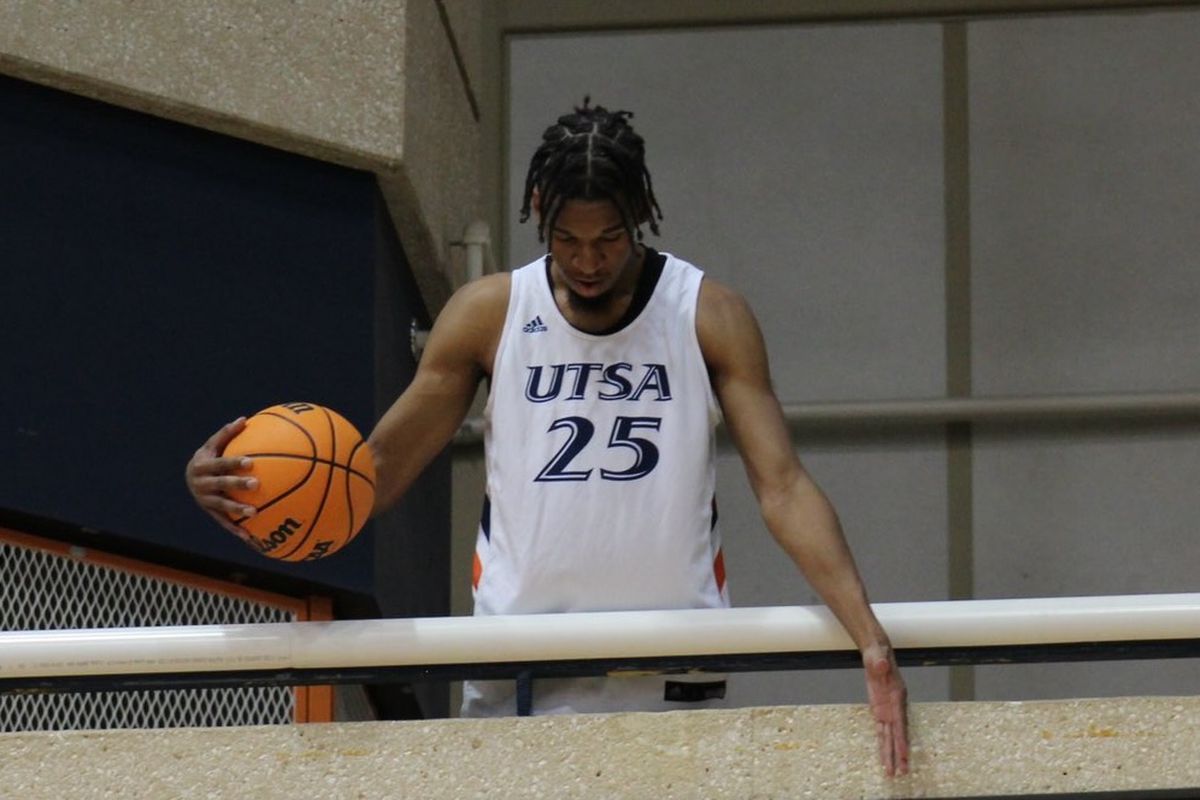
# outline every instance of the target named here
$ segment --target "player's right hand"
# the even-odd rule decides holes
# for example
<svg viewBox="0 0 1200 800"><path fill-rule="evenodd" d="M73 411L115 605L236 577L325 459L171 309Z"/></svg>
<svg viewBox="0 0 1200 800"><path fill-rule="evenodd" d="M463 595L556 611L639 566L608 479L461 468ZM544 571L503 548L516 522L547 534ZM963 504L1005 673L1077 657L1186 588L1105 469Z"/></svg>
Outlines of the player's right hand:
<svg viewBox="0 0 1200 800"><path fill-rule="evenodd" d="M226 457L222 455L226 446L245 428L246 418L241 417L225 425L208 439L194 454L187 464L185 478L189 491L198 505L225 529L247 542L252 543L251 535L231 520L230 514L242 517L251 516L256 512L255 508L238 502L223 494L228 489L253 489L257 487L257 479L237 472L243 472L251 466L251 459L244 457Z"/></svg>
<svg viewBox="0 0 1200 800"><path fill-rule="evenodd" d="M880 759L888 778L909 774L909 751L907 713L907 688L898 667L894 652L889 644L876 642L863 649L863 663L865 667L870 711L876 723L877 740Z"/></svg>

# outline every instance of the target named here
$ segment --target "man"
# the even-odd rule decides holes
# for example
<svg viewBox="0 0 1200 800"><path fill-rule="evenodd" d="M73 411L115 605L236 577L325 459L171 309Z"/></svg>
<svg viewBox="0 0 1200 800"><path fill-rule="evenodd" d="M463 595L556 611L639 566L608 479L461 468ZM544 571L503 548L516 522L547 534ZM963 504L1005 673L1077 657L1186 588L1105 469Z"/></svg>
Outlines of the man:
<svg viewBox="0 0 1200 800"><path fill-rule="evenodd" d="M771 383L765 348L756 320L742 297L685 262L642 245L642 225L657 233L661 216L644 159L644 143L629 124L630 114L585 104L547 129L527 173L522 222L534 214L549 255L513 272L488 276L457 291L437 318L413 382L382 418L368 440L377 463L377 512L395 502L458 430L482 378L490 382L486 414L487 492L475 556L473 580L477 615L728 606L714 495L714 428L722 416L744 463L767 527L840 621L862 653L882 762L888 775L907 772L906 690L886 634L874 616L834 509L797 460ZM538 713L691 707L723 695L723 684L651 677L537 681L531 702ZM252 480L236 474L240 464L219 454L244 423L238 419L213 436L188 464L188 483L198 503L239 536L224 512L251 512L220 493ZM465 715L515 713L514 688L510 682L476 682L464 686Z"/></svg>

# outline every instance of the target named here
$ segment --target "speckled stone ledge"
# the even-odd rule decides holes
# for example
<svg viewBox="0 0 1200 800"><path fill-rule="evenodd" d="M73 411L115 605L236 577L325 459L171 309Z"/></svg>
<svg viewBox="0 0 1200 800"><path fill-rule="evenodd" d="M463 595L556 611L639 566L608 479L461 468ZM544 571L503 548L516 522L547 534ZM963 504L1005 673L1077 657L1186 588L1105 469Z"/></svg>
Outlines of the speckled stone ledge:
<svg viewBox="0 0 1200 800"><path fill-rule="evenodd" d="M865 798L954 797L1200 788L1200 698L1122 698L1050 702L919 704L912 709L913 774L890 782L876 765L871 722L862 706L823 706L489 720L349 723L276 727L0 734L0 798L75 798L456 798Z"/></svg>
<svg viewBox="0 0 1200 800"><path fill-rule="evenodd" d="M328 161L375 172L426 299L435 310L449 293L450 244L479 213L479 129L435 0L209 0L186 2L4 0L0 5L0 72L126 107ZM481 16L478 4L456 3L451 21L465 29L459 43L478 47L478 37L469 35Z"/></svg>

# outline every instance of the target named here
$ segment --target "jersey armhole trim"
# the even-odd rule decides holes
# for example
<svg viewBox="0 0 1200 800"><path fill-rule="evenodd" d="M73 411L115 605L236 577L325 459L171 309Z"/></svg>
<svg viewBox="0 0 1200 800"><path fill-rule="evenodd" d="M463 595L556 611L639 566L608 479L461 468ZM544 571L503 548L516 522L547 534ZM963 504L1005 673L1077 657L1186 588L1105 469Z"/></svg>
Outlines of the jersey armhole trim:
<svg viewBox="0 0 1200 800"><path fill-rule="evenodd" d="M490 425L494 408L494 393L495 377L500 371L502 363L510 337L514 335L512 322L518 311L518 285L525 277L519 269L511 272L509 293L504 321L491 368L491 372L487 377L487 394L483 411L483 417L486 423Z"/></svg>
<svg viewBox="0 0 1200 800"><path fill-rule="evenodd" d="M699 336L697 328L698 309L700 300L700 296L705 276L703 271L696 267L692 266L697 275L695 293L695 300L689 311L690 342L695 354L708 376L708 366L699 342ZM705 381L710 418L713 422L713 428L723 420L723 413L710 378Z"/></svg>

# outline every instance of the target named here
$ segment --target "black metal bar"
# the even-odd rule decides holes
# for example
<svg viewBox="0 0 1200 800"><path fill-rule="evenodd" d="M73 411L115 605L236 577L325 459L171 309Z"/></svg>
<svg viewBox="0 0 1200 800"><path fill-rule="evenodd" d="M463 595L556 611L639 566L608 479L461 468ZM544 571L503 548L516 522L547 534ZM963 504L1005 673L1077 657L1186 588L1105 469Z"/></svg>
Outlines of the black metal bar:
<svg viewBox="0 0 1200 800"><path fill-rule="evenodd" d="M527 669L516 674L516 703L518 716L531 716L533 704L533 685L534 675L531 670Z"/></svg>
<svg viewBox="0 0 1200 800"><path fill-rule="evenodd" d="M556 678L655 672L663 674L809 670L855 668L862 665L859 652L850 651L796 652L574 660L315 669L161 673L37 677L0 679L0 694L30 694L95 691L118 691L296 685L351 684L469 680L514 679L526 673L532 678ZM1200 638L1161 640L903 649L897 651L897 661L904 667L1190 658L1200 657Z"/></svg>
<svg viewBox="0 0 1200 800"><path fill-rule="evenodd" d="M963 796L959 800L1200 800L1200 787L1185 788L1149 790L1106 790L1063 793L1060 792L1012 795Z"/></svg>

